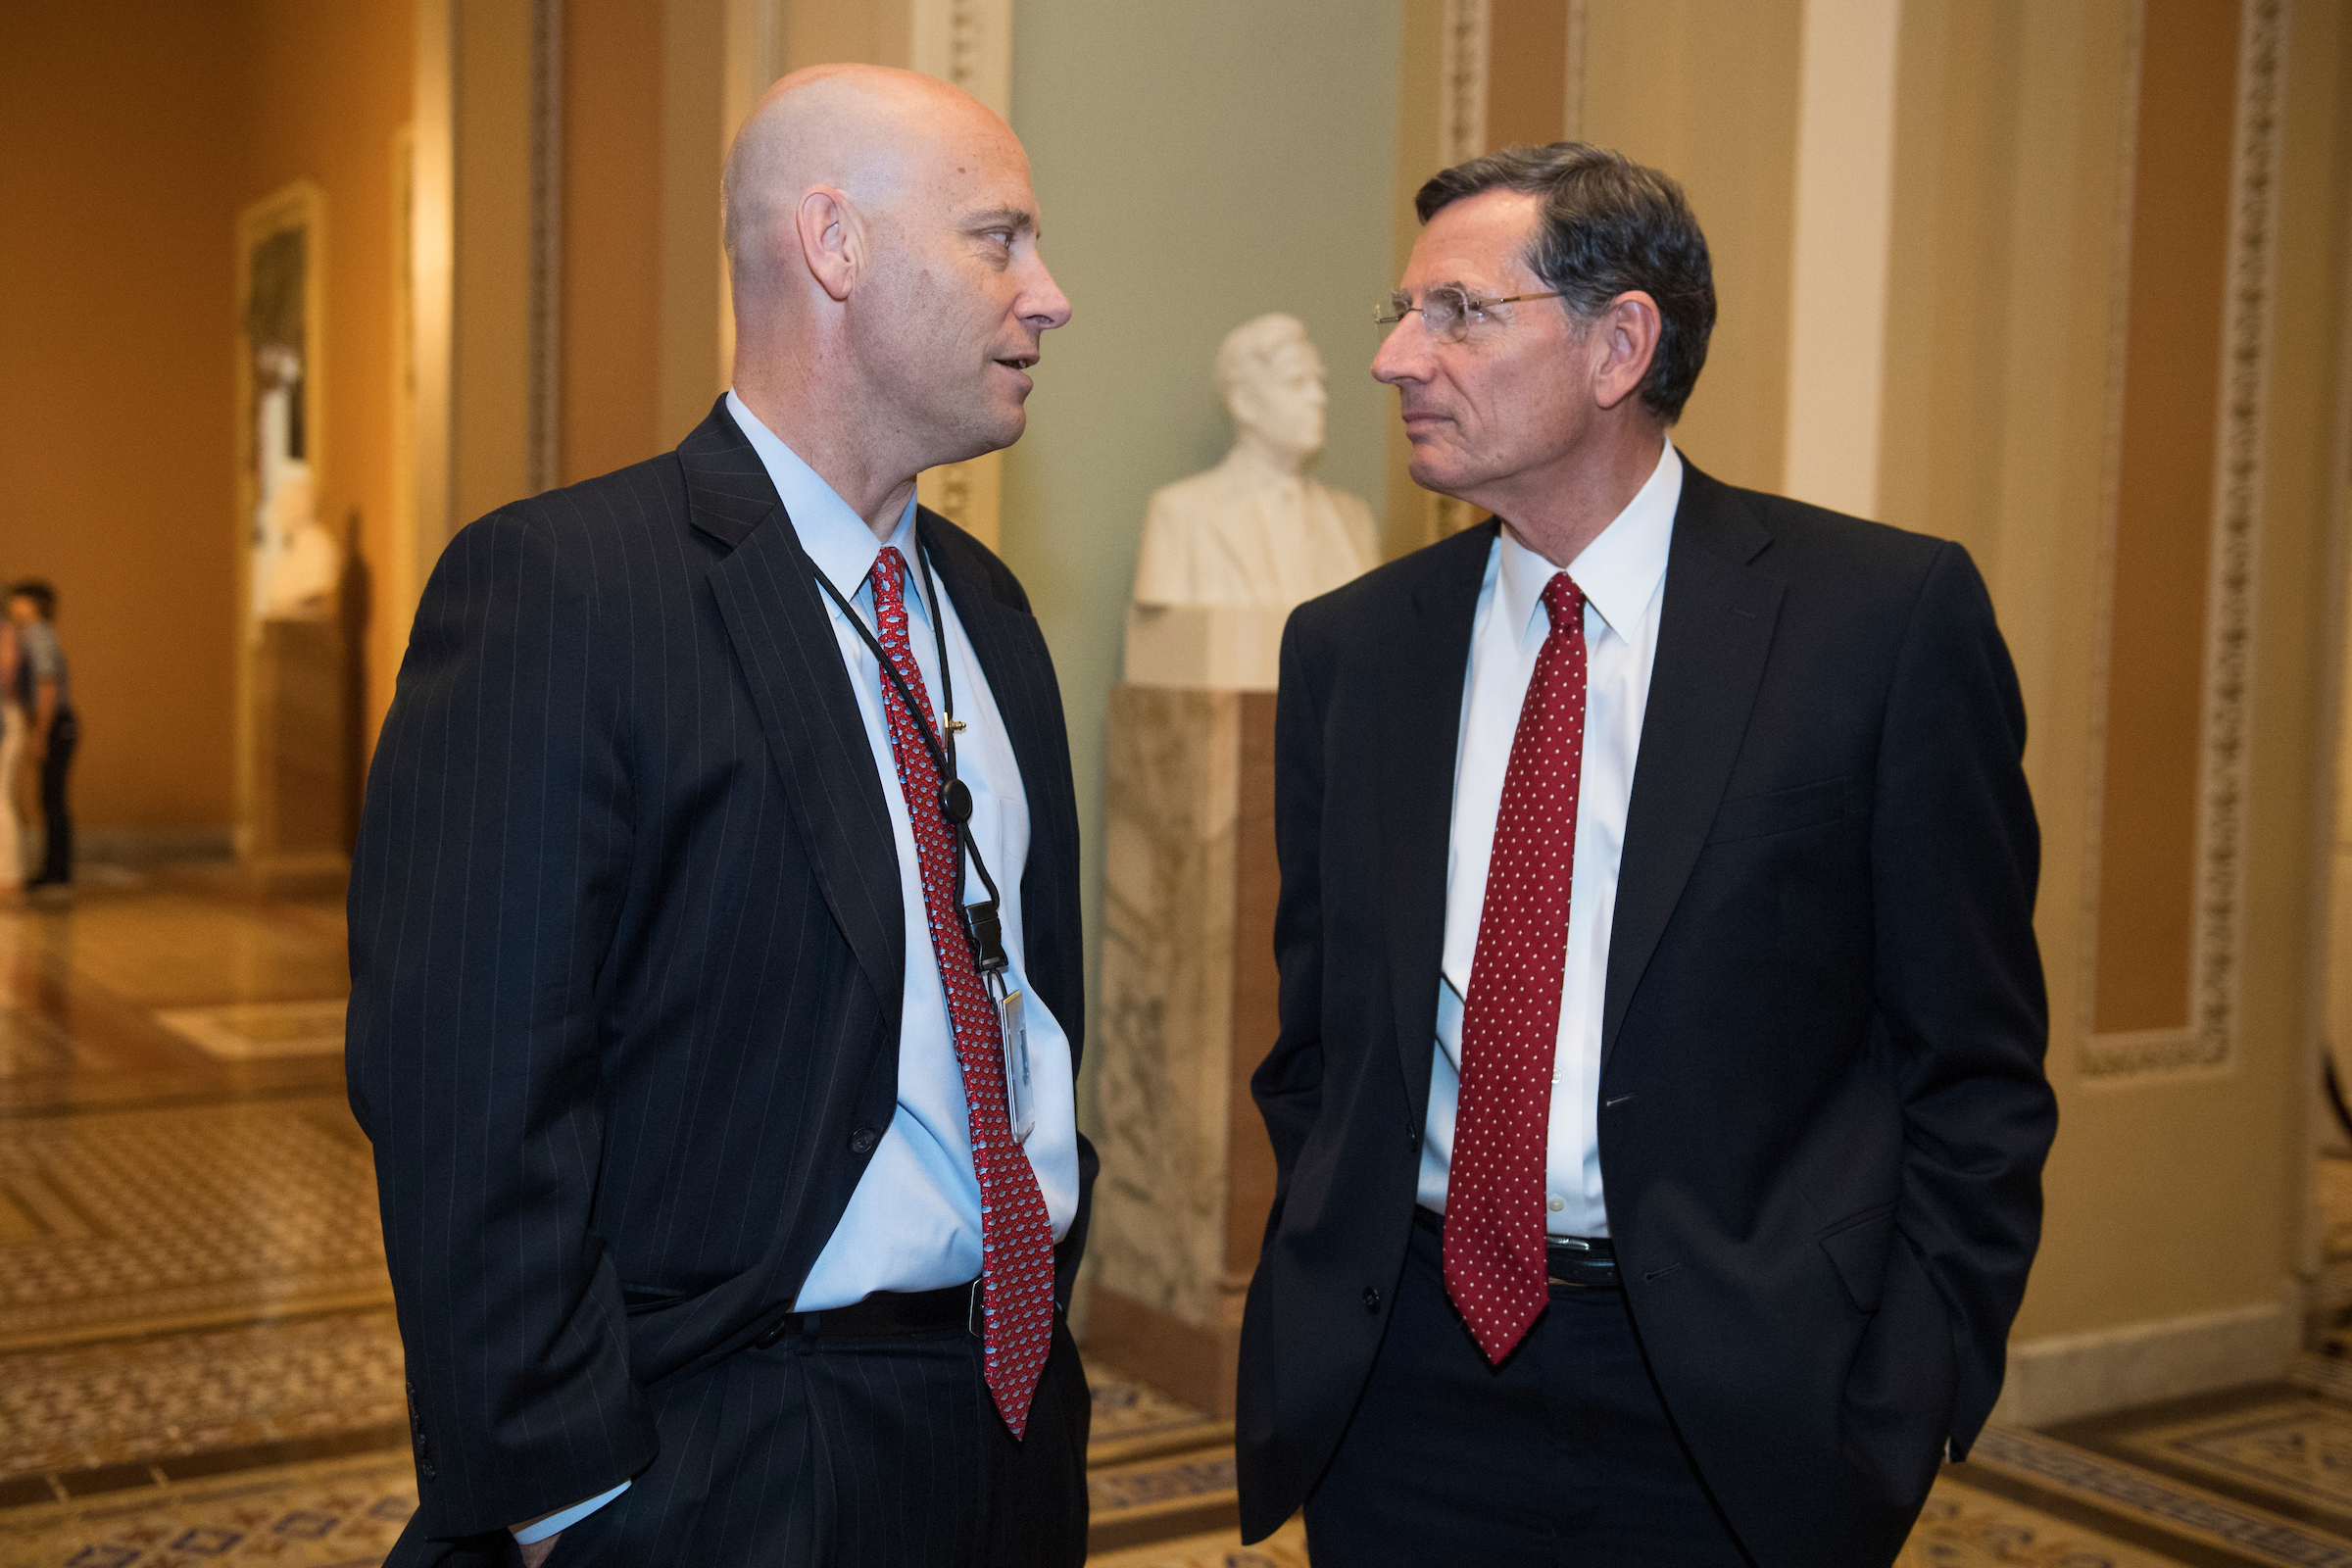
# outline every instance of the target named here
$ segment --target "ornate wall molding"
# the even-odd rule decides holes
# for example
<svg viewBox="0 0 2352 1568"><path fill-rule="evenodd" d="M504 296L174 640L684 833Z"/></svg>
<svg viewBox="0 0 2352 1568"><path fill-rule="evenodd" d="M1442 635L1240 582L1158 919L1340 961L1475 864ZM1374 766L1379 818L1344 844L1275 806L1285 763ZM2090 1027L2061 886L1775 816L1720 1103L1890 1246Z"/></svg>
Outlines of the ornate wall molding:
<svg viewBox="0 0 2352 1568"><path fill-rule="evenodd" d="M533 0L532 19L531 221L529 270L531 324L527 485L534 494L560 484L561 405L563 103L563 0Z"/></svg>
<svg viewBox="0 0 2352 1568"><path fill-rule="evenodd" d="M2104 844L2108 698L2111 681L2115 583L2123 454L2125 377L2129 332L2130 267L2134 209L2139 89L2144 29L2144 3L2132 8L2121 85L2123 109L2115 153L2115 205L2109 239L2108 303L2097 579L2091 633L2091 692L2083 820L2084 849L2080 896L2081 932L2077 1018L2078 1037L2084 1044L2078 1066L2087 1077L2099 1074L2094 1062L2097 938Z"/></svg>
<svg viewBox="0 0 2352 1568"><path fill-rule="evenodd" d="M2278 194L2278 176L2287 0L2247 0L2242 12L2231 167L2226 287L2203 677L2189 1016L2185 1028L2097 1035L2085 1028L2082 1071L2093 1080L2115 1081L2152 1074L2228 1068L2233 1057L2238 1016L2245 871L2242 853L2251 709L2249 666L2257 611L2255 572L2260 541ZM2106 612L2112 614L2113 489L2104 563ZM2096 865L2092 865L2091 927L2085 956L2095 959ZM2093 755L2104 756L2103 723Z"/></svg>
<svg viewBox="0 0 2352 1568"><path fill-rule="evenodd" d="M912 0L912 66L923 74L957 85L1006 120L1013 118L1013 0ZM991 452L970 461L926 468L915 484L917 500L995 551L1004 535L999 499L1004 489L1004 453Z"/></svg>
<svg viewBox="0 0 2352 1568"><path fill-rule="evenodd" d="M1564 79L1563 134L1569 140L1581 140L1584 103L1584 75L1589 0L1569 0L1567 22L1567 38Z"/></svg>
<svg viewBox="0 0 2352 1568"><path fill-rule="evenodd" d="M912 0L911 68L963 88L1008 122L1011 117L1012 0ZM1001 546L1002 452L927 470L918 477L918 500L994 548Z"/></svg>
<svg viewBox="0 0 2352 1568"><path fill-rule="evenodd" d="M912 69L961 87L1009 121L1009 98L1012 27L1012 0L912 0Z"/></svg>
<svg viewBox="0 0 2352 1568"><path fill-rule="evenodd" d="M1441 167L1449 167L1480 155L1485 149L1491 22L1489 0L1446 0L1440 77Z"/></svg>

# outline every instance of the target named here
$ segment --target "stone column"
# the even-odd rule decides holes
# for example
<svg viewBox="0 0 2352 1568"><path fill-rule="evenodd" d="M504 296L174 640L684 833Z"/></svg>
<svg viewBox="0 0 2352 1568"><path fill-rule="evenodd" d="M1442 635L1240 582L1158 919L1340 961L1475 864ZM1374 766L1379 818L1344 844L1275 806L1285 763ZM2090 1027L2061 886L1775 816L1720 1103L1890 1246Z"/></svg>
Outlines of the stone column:
<svg viewBox="0 0 2352 1568"><path fill-rule="evenodd" d="M1276 1038L1278 999L1271 931L1279 878L1273 844L1273 693L1123 685L1110 692L1105 797L1106 853L1097 1120L1103 1165L1094 1203L1089 1348L1131 1376L1223 1415L1232 1414L1242 1307L1274 1191L1273 1153L1247 1083Z"/></svg>

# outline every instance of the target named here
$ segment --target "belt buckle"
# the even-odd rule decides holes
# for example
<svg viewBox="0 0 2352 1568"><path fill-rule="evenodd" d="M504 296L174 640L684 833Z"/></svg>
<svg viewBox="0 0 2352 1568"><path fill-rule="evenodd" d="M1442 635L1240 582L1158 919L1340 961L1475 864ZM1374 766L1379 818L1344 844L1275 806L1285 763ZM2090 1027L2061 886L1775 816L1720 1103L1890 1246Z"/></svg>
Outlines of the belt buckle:
<svg viewBox="0 0 2352 1568"><path fill-rule="evenodd" d="M966 1326L967 1332L973 1339L986 1341L986 1323L984 1303L985 1277L973 1281L970 1287Z"/></svg>

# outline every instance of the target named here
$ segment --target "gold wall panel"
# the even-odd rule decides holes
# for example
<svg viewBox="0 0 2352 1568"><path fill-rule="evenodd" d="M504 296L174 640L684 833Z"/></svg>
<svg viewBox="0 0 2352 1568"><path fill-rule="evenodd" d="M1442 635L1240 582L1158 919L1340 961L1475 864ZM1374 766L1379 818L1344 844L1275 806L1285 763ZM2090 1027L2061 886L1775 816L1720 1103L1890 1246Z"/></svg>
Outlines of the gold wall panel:
<svg viewBox="0 0 2352 1568"><path fill-rule="evenodd" d="M2121 459L2117 503L2093 1023L2094 1033L2174 1029L2188 1024L2207 606L2237 60L2237 10L2181 0L2154 0L2146 7L2134 167Z"/></svg>

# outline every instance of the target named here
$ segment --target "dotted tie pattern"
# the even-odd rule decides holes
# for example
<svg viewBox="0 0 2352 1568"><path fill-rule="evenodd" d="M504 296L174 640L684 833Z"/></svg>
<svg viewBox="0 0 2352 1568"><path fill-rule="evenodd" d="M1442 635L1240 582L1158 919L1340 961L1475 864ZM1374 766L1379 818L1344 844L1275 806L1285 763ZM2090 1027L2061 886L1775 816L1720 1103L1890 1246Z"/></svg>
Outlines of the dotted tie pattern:
<svg viewBox="0 0 2352 1568"><path fill-rule="evenodd" d="M1543 590L1551 624L1526 691L1506 768L1464 1015L1459 1097L1444 1230L1444 1272L1449 1296L1490 1363L1498 1365L1516 1348L1548 1301L1544 1207L1550 1090L1562 995L1586 709L1585 595L1562 571Z"/></svg>
<svg viewBox="0 0 2352 1568"><path fill-rule="evenodd" d="M965 1092L975 1173L981 1190L986 1383L1005 1423L1016 1437L1023 1435L1033 1396L1051 1348L1054 1307L1053 1235L1042 1192L1024 1150L1011 1136L1004 1083L1000 1015L978 971L956 907L956 838L940 808L941 772L896 686L886 675L879 677L894 756L915 841L931 935L943 981ZM907 565L896 548L884 548L870 572L880 643L922 710L922 724L935 721L927 691L910 648L903 588Z"/></svg>

